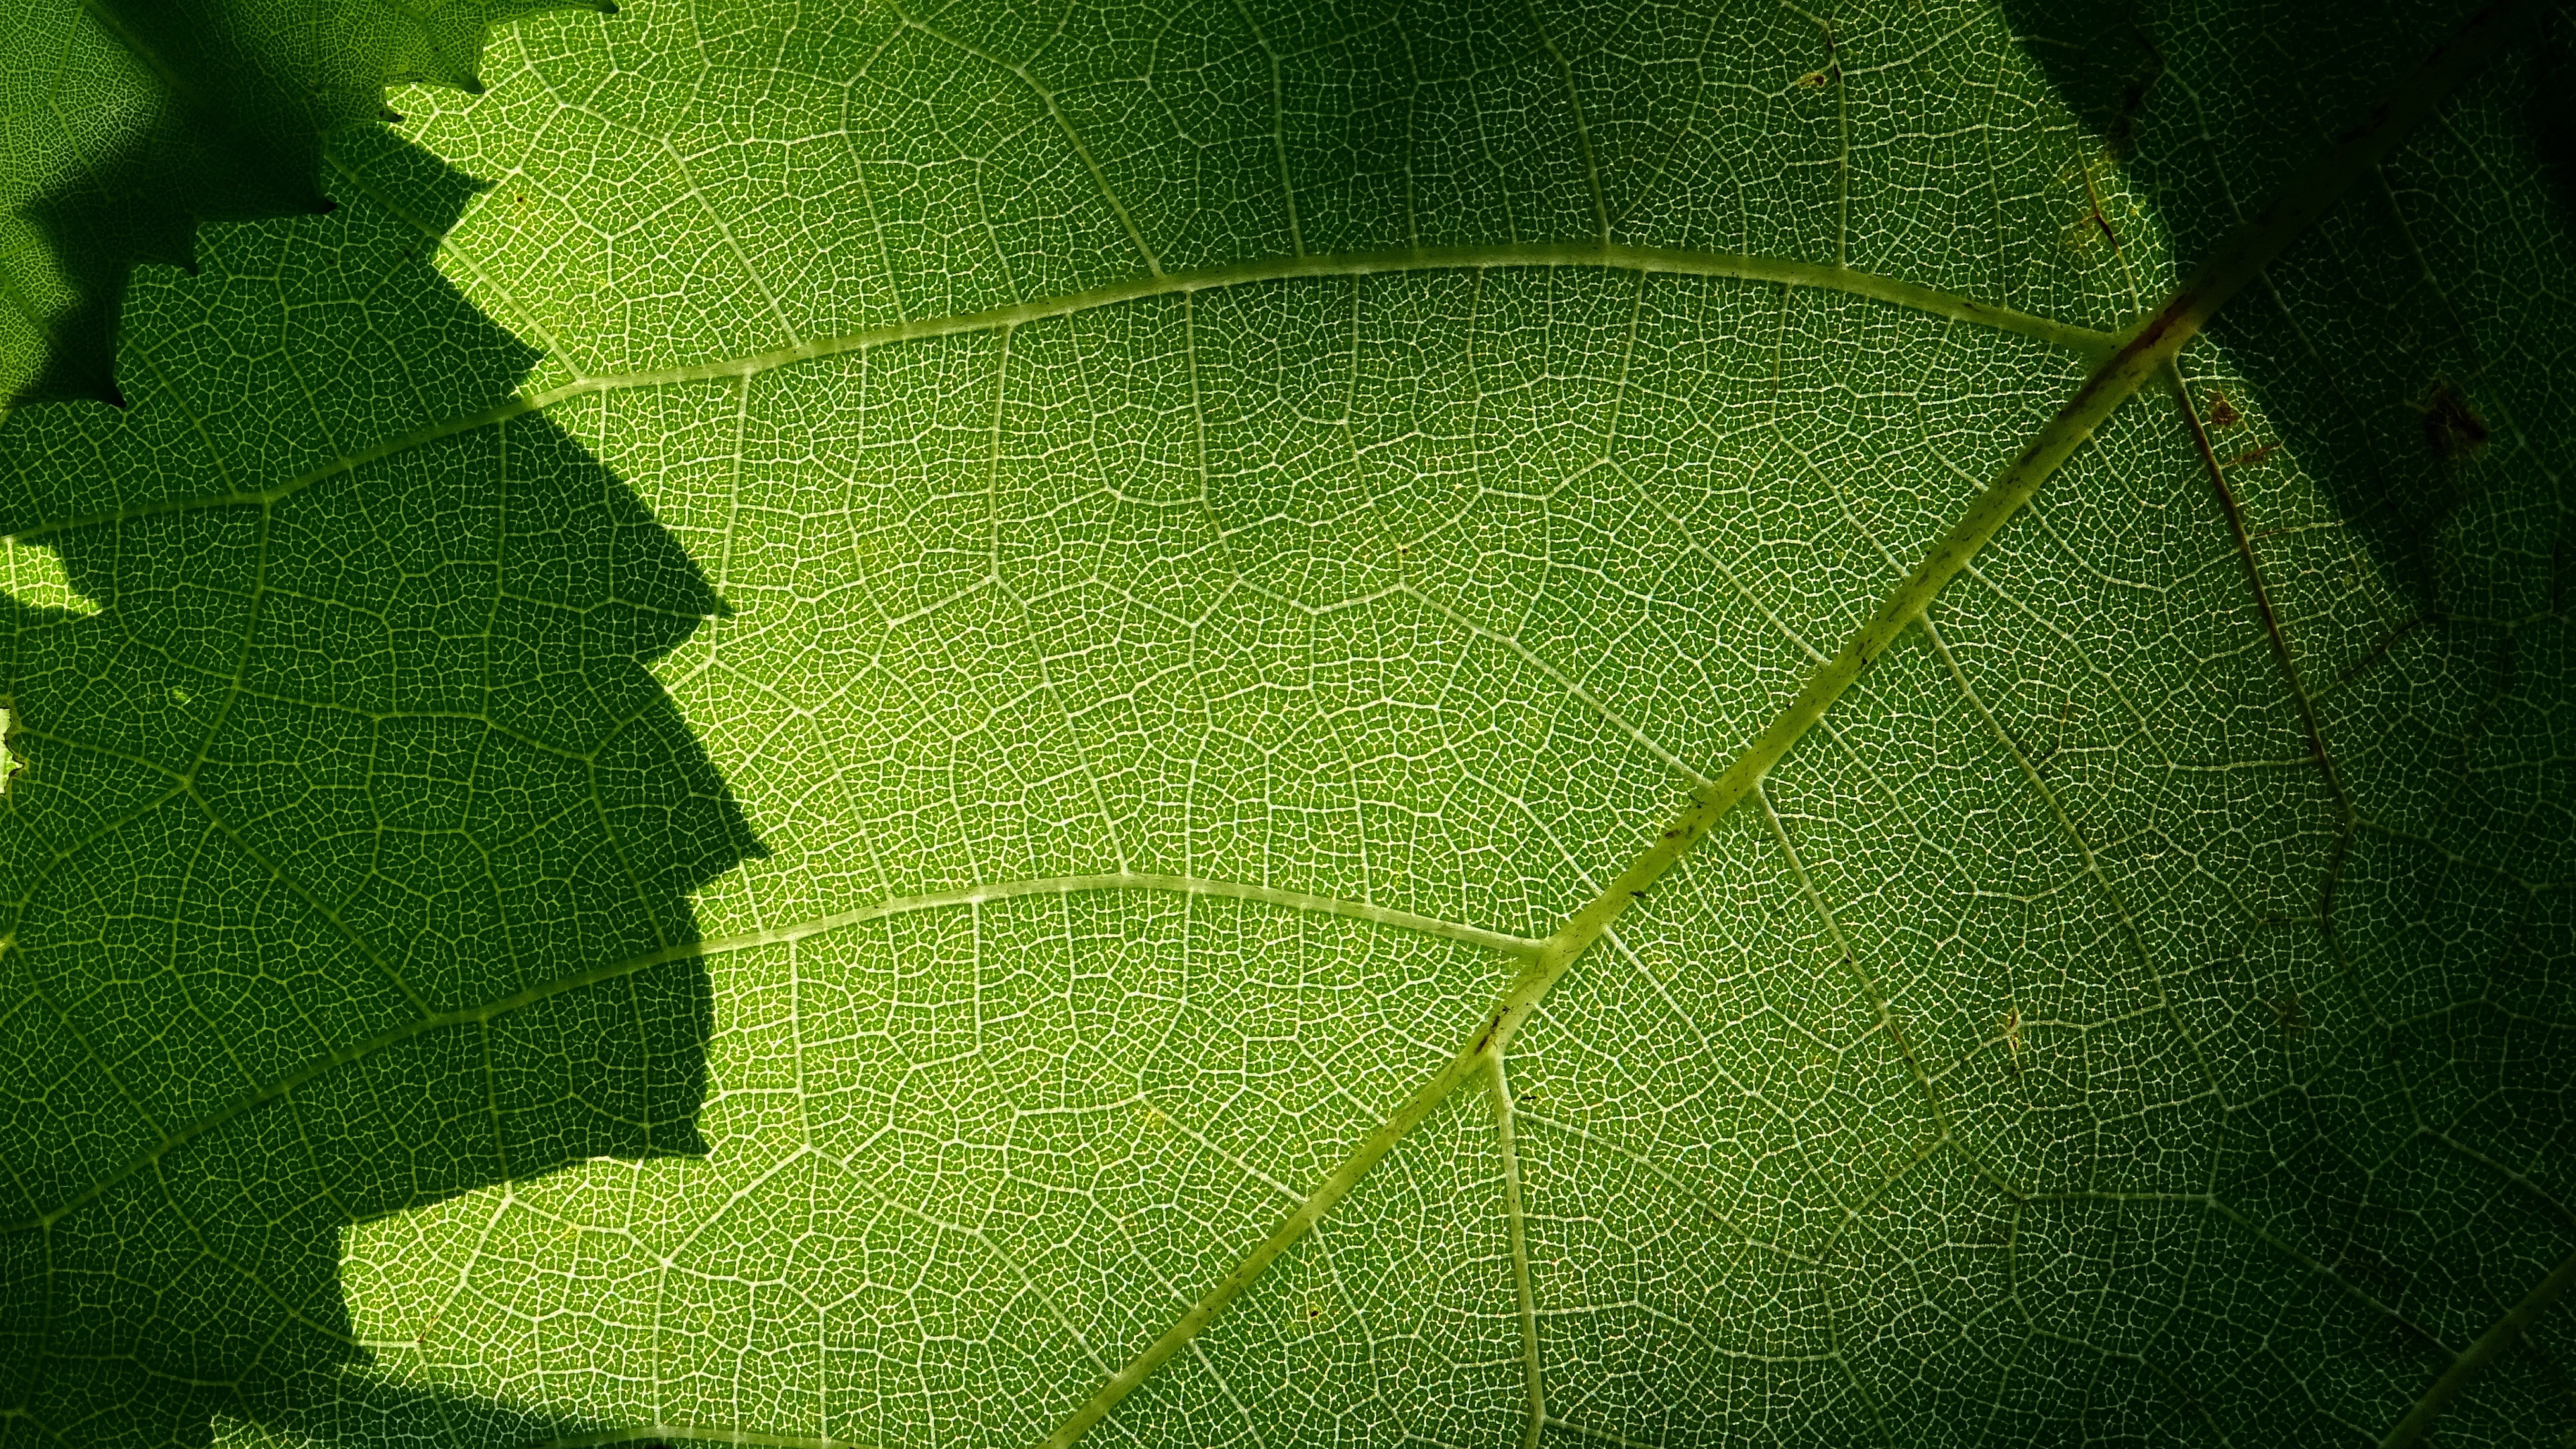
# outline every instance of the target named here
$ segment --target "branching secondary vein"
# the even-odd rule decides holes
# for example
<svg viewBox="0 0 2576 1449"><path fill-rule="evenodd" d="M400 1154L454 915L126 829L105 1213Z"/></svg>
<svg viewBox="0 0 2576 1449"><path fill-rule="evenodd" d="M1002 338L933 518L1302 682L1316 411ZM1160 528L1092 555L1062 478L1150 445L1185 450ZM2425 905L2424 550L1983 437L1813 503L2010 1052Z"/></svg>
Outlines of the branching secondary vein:
<svg viewBox="0 0 2576 1449"><path fill-rule="evenodd" d="M2173 368L2173 359L2227 300L2251 281L2452 92L2517 34L2525 12L2514 0L2501 0L2465 24L2358 129L2347 134L2259 217L2224 244L2148 318L2098 363L2077 392L1973 501L1922 561L1722 774L1695 790L1681 811L1614 881L1547 939L1463 1047L1343 1160L1317 1189L1156 1341L1104 1383L1045 1439L1040 1449L1066 1449L1200 1332L1351 1191L1366 1174L1457 1087L1500 1061L1512 1036L1571 965L1767 775L2032 496L2146 381ZM2573 1257L2534 1298L2555 1296L2576 1273ZM2418 1411L2430 1415L2453 1384L2448 1375Z"/></svg>
<svg viewBox="0 0 2576 1449"><path fill-rule="evenodd" d="M1487 246L1281 257L1192 272L1151 275L1075 294L870 329L739 357L586 379L510 398L473 414L441 422L338 458L273 487L163 502L30 526L12 537L24 541L91 525L191 509L276 503L318 482L428 443L502 422L582 395L753 376L795 364L905 342L999 330L1136 301L1268 282L1503 268L1564 268L1747 280L1844 292L1912 310L2025 335L2089 358L2106 354L2118 341L2112 335L1905 281L1834 265L1728 253L1586 243L1516 243Z"/></svg>
<svg viewBox="0 0 2576 1449"><path fill-rule="evenodd" d="M1157 874L1124 873L1008 881L885 900L790 925L682 943L526 988L507 997L449 1011L424 1014L364 1040L325 1053L289 1075L252 1090L216 1112L168 1132L132 1160L72 1196L21 1219L0 1222L0 1233L43 1229L178 1149L255 1109L282 1100L323 1075L431 1031L492 1021L587 985L613 980L673 961L707 957L808 939L861 923L914 913L1030 897L1109 891L1144 891L1239 900L1361 921L1491 949L1515 959L1527 958L1544 944L1508 934L1380 906L1256 884Z"/></svg>

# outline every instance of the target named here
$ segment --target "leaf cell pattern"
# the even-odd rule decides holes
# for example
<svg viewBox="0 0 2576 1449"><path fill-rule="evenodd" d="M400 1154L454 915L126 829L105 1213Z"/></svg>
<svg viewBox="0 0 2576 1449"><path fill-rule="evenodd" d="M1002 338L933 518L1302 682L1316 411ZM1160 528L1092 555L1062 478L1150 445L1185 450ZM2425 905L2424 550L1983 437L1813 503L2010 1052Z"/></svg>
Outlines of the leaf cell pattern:
<svg viewBox="0 0 2576 1449"><path fill-rule="evenodd" d="M146 273L125 329L132 410L26 409L0 430L13 563L12 588L9 1032L8 1437L254 1444L369 1442L1169 1443L2375 1442L2438 1407L2442 1442L2549 1443L2567 1428L2571 1012L2563 396L2569 278L2555 15L2539 17L2242 294L2175 373L2117 411L1729 812L1548 987L1531 964L1801 692L2144 316L2462 23L2463 13L1895 6L1822 18L1750 5L813 7L666 4L519 24L491 45L479 98L403 97L413 139L334 142L331 216L227 230L199 277Z"/></svg>

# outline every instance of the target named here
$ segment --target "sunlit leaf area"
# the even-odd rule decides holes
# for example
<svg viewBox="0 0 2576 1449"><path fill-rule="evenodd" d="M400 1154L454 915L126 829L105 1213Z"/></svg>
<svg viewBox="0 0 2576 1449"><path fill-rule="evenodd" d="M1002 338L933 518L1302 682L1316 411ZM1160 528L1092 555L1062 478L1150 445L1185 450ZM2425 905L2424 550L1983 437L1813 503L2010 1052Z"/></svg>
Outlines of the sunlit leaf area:
<svg viewBox="0 0 2576 1449"><path fill-rule="evenodd" d="M0 709L0 1449L324 1449L1826 1446L2557 1446L2576 1438L2576 1028L2576 19L2541 0L1978 0L627 0L0 0Z"/></svg>

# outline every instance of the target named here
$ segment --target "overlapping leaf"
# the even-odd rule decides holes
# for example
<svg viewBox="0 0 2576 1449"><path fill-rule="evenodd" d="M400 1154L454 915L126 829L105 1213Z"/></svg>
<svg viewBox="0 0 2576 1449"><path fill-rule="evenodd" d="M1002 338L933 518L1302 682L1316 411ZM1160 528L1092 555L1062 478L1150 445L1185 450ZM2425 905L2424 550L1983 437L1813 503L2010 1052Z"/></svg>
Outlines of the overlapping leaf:
<svg viewBox="0 0 2576 1449"><path fill-rule="evenodd" d="M2550 18L2476 78L2185 355L2185 389L2125 407L1716 831L1570 970L1490 1067L1358 1177L1350 1156L1466 1045L1537 939L1585 904L1788 702L2138 316L2452 31L2460 15L1564 8L815 11L672 5L510 33L473 104L416 106L420 146L345 142L330 217L223 231L202 275L139 290L127 330L128 414L30 409L2 432L16 573L9 898L9 1429L35 1439L517 1443L619 1435L878 1445L1043 1440L1223 1283L1250 1285L1090 1432L1161 1443L2376 1438L2443 1392L2443 1441L2546 1441L2568 1420L2563 1319L2515 1320L2570 1263L2565 530L2567 259ZM1257 1275L1241 1265L1299 1203L1350 1191Z"/></svg>
<svg viewBox="0 0 2576 1449"><path fill-rule="evenodd" d="M0 109L0 396L19 402L74 398L119 401L114 344L129 273L138 262L194 267L197 225L327 210L318 174L325 138L336 129L379 119L386 86L422 82L480 91L477 66L492 23L567 5L614 9L606 0L21 0L0 17L0 46L10 58L8 91Z"/></svg>

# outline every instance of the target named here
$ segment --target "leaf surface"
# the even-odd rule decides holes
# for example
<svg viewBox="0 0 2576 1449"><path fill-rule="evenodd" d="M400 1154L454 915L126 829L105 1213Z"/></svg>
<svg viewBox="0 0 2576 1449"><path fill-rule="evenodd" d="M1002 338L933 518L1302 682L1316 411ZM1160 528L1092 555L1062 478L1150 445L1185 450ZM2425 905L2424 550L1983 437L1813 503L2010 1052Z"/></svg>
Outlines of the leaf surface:
<svg viewBox="0 0 2576 1449"><path fill-rule="evenodd" d="M210 230L199 275L145 272L124 320L125 409L23 408L0 430L14 775L0 823L9 918L0 1381L30 1442L971 1444L1947 1442L2552 1442L2570 1426L2569 819L2564 16L1898 7L1821 19L1749 6L867 11L666 3L501 32L475 98L406 94L407 137L348 130L327 151L334 214Z"/></svg>
<svg viewBox="0 0 2576 1449"><path fill-rule="evenodd" d="M379 119L387 85L425 82L478 91L475 70L492 23L567 5L614 9L602 0L19 0L0 20L0 44L11 58L10 91L0 103L0 393L16 403L75 398L119 402L115 341L129 274L139 261L194 267L197 225L328 210L318 174L325 140L336 129Z"/></svg>

